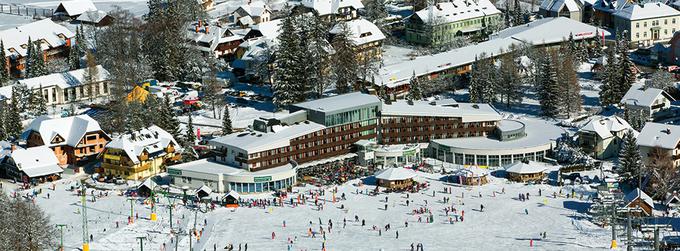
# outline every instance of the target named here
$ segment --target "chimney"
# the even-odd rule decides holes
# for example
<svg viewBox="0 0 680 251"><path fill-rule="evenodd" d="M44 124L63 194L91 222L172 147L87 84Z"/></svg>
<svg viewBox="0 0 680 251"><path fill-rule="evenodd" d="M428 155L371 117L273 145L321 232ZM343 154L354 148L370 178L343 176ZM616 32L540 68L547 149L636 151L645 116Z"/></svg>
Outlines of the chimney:
<svg viewBox="0 0 680 251"><path fill-rule="evenodd" d="M199 27L197 24L195 27L195 32L198 33L199 33Z"/></svg>
<svg viewBox="0 0 680 251"><path fill-rule="evenodd" d="M14 152L16 149L16 144L11 144L11 152Z"/></svg>
<svg viewBox="0 0 680 251"><path fill-rule="evenodd" d="M198 26L204 26L202 24L202 20L198 20Z"/></svg>
<svg viewBox="0 0 680 251"><path fill-rule="evenodd" d="M205 33L208 34L209 32L209 26L206 25L205 28Z"/></svg>

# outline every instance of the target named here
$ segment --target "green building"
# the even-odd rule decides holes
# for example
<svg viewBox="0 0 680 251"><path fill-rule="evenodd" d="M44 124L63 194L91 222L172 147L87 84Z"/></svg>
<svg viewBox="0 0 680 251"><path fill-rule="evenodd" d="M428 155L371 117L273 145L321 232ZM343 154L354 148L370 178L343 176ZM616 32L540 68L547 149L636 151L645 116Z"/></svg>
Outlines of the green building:
<svg viewBox="0 0 680 251"><path fill-rule="evenodd" d="M486 26L498 23L502 20L501 12L488 0L454 0L450 2L439 3L423 9L410 16L406 25L406 40L411 43L422 45L444 45L452 42L456 36L461 36L479 31Z"/></svg>

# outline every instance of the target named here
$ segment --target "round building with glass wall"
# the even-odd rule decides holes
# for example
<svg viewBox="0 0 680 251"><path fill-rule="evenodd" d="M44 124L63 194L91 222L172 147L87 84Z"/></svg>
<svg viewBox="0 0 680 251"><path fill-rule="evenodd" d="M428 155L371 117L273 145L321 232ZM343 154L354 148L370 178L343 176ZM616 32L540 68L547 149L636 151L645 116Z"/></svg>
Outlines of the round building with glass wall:
<svg viewBox="0 0 680 251"><path fill-rule="evenodd" d="M542 161L556 145L556 141L565 131L561 128L546 121L531 119L522 119L514 120L504 119L499 124L493 134L487 137L475 137L440 139L431 140L428 151L431 157L446 162L463 165L474 165L482 167L501 167L521 160Z"/></svg>

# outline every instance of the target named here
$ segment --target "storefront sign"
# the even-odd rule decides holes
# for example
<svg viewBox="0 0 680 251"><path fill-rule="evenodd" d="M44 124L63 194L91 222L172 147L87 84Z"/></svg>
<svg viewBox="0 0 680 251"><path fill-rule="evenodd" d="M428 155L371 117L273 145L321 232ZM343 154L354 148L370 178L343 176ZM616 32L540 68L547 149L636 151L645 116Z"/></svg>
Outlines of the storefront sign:
<svg viewBox="0 0 680 251"><path fill-rule="evenodd" d="M168 173L171 175L177 176L181 176L182 175L182 171L181 170L173 169L168 169Z"/></svg>
<svg viewBox="0 0 680 251"><path fill-rule="evenodd" d="M261 177L254 177L254 182L267 182L272 180L271 176L265 176Z"/></svg>

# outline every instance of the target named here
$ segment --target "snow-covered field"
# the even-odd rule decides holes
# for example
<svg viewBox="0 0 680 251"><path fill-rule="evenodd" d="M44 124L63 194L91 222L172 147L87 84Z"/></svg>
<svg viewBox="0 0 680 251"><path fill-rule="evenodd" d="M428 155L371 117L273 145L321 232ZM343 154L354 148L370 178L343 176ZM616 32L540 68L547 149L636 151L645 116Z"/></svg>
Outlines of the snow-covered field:
<svg viewBox="0 0 680 251"><path fill-rule="evenodd" d="M560 196L552 199L552 193L562 190L564 194L571 192L571 186L562 188L545 185L527 185L507 182L501 178L492 178L491 183L481 187L466 188L453 186L440 181L441 175L420 173L418 179L430 184L430 188L409 195L410 203L406 206L406 194L381 194L373 196L364 195L375 187L370 185L356 186L358 179L338 187L338 197L345 192L347 200L333 203L330 190L319 198L325 209L319 211L312 201L295 208L286 202L284 207L266 208L239 208L234 210L222 208L204 214L198 212L197 229L204 231L200 242L192 244L199 250L213 250L214 244L220 251L229 243L236 245L248 243L249 250L286 250L288 238L295 240L290 250L320 250L324 241L319 231L319 219L323 222L322 227L327 231L325 244L328 250L409 250L411 243L422 243L427 250L519 250L528 249L532 239L534 247L543 250L567 250L608 249L610 230L598 227L583 218L588 202ZM135 201L135 211L140 217L133 225L127 225L127 218L130 213L130 205L126 198L110 192L109 195L88 203L88 228L94 239L90 250L136 250L140 246L135 237L147 237L144 246L150 250L159 250L164 242L168 251L171 247L167 202L163 197L158 211L159 221L153 222L149 221L150 208ZM66 181L59 182L55 191L47 190L43 184L43 194L39 195L36 201L51 217L53 224L64 223L68 225L65 235L66 247L79 248L82 239L79 197L65 190L70 184ZM190 229L194 223L192 212L179 205L174 212L175 228ZM459 216L464 209L464 221L450 224L443 208L451 206L458 210ZM413 210L422 207L431 210L434 216L434 223L426 223L426 215L414 215ZM179 250L188 250L189 238L185 235L180 237ZM517 199L519 193L531 193L530 200L522 202ZM294 192L307 192L316 187L295 188ZM366 222L366 227L353 220L355 215ZM307 231L310 227L316 234L315 238L307 237ZM443 193L444 187L452 188L452 194ZM541 232L546 232L548 238L542 240L539 236ZM333 228L328 232L328 219L333 222ZM383 229L381 233L372 229L373 225ZM383 230L386 224L391 224L391 231ZM444 196L450 199L448 204L442 203ZM576 187L576 193L584 191L583 187ZM343 228L343 219L347 219L347 226ZM542 196L538 196L538 189L542 190ZM484 210L480 213L480 205L484 205ZM364 194L355 194L360 189ZM277 235L272 241L272 232ZM422 222L418 222L418 217L422 217ZM116 220L120 227L116 229ZM50 199L45 198L50 192ZM389 209L384 210L385 203Z"/></svg>

